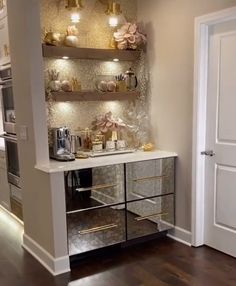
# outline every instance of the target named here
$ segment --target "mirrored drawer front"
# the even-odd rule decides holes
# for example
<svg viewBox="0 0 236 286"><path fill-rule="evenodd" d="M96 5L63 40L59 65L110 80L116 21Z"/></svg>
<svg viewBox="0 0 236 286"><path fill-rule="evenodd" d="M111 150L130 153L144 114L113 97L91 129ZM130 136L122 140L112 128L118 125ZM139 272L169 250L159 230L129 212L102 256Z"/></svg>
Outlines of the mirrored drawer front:
<svg viewBox="0 0 236 286"><path fill-rule="evenodd" d="M69 255L73 255L97 249L118 243L125 241L126 237L125 230L125 205L120 205L115 207L105 208L96 209L77 213L78 214L67 215L68 239Z"/></svg>
<svg viewBox="0 0 236 286"><path fill-rule="evenodd" d="M73 175L74 179L72 181L77 184L68 190L66 197L67 205L67 212L86 209L106 205L117 204L124 203L125 199L124 190L124 164L119 164L121 165L116 165L96 168L76 171L69 175Z"/></svg>
<svg viewBox="0 0 236 286"><path fill-rule="evenodd" d="M124 190L124 166L125 165L121 164L120 165L116 165L94 168L92 170L92 180L93 186L101 186L101 188L95 189L93 189L91 196L95 199L105 204L123 203L125 201Z"/></svg>
<svg viewBox="0 0 236 286"><path fill-rule="evenodd" d="M173 228L174 222L174 195L168 195L166 196L160 197L133 202L127 204L127 221L128 239L132 239L152 234Z"/></svg>
<svg viewBox="0 0 236 286"><path fill-rule="evenodd" d="M165 194L174 193L174 158L170 158L166 159L152 160L149 161L133 163L129 163L126 167L127 173L126 177L127 181L127 199L132 200Z"/></svg>

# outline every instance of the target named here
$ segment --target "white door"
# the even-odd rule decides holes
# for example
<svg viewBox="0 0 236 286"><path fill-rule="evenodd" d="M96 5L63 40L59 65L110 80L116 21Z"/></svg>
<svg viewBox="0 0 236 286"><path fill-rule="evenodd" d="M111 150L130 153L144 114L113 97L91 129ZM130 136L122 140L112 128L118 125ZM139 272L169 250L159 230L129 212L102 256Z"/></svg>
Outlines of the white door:
<svg viewBox="0 0 236 286"><path fill-rule="evenodd" d="M205 205L205 222L204 226L205 240L205 244L216 249L236 257L236 20L212 26L210 31L209 44L208 92L207 107L206 149L215 152L214 156L206 156L206 166Z"/></svg>

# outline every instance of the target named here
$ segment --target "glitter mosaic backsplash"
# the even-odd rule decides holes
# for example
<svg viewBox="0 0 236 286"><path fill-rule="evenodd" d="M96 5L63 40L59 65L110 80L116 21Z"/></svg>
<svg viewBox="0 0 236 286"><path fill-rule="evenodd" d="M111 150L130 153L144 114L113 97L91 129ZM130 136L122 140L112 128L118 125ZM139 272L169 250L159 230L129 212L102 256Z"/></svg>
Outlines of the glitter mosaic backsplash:
<svg viewBox="0 0 236 286"><path fill-rule="evenodd" d="M97 78L103 75L110 75L114 76L123 73L131 67L133 68L134 64L131 62L116 62L108 61L86 60L74 60L52 59L45 59L45 70L46 82L48 82L48 78L47 71L49 69L56 69L60 74L59 78L62 80L66 79L70 79L73 77L77 77L81 82L82 86L82 90L91 90L95 89L95 83Z"/></svg>
<svg viewBox="0 0 236 286"><path fill-rule="evenodd" d="M124 110L128 109L129 103L128 101L88 102L84 101L85 102L55 102L50 104L50 126L54 127L66 125L73 130L77 130L79 128L84 128L89 127L95 116L111 111L114 116L123 117ZM73 76L79 78L81 82L83 90L94 90L97 76L106 75L114 75L122 73L132 66L132 63L127 62L121 63L97 61L85 60L55 60L51 59L49 60L45 60L45 67L46 83L48 82L47 75L47 70L52 68L58 70L60 73L60 79L69 79Z"/></svg>
<svg viewBox="0 0 236 286"><path fill-rule="evenodd" d="M94 48L108 48L113 30L108 24L108 17L105 13L106 5L102 5L100 1L96 0L88 0L82 1L84 4L84 9L80 13L81 17L81 21L77 26L79 33L80 46ZM71 13L65 8L65 0L42 0L41 9L41 21L42 31L45 29L49 31L50 30L64 34L68 26L71 25L70 16ZM137 0L120 0L119 3L121 4L122 12L126 19L131 22L136 21L137 9Z"/></svg>
<svg viewBox="0 0 236 286"><path fill-rule="evenodd" d="M130 142L134 145L134 140L140 143L149 141L148 106L148 76L145 58L145 54L136 62L113 62L90 60L73 60L51 59L45 59L45 80L47 86L48 80L47 70L52 69L56 69L60 74L60 80L69 79L76 76L80 81L82 86L82 90L94 90L96 79L102 76L111 75L116 75L123 73L131 67L135 70L139 81L139 89L141 93L141 97L135 101L117 101L71 102L55 102L51 101L47 104L48 112L48 127L54 127L67 126L73 131L85 128L90 127L96 116L101 115L111 111L115 117L121 118L130 125L137 125L136 132L124 132L124 139ZM80 47L99 48L108 48L113 31L108 24L108 18L104 12L106 7L98 1L90 0L84 1L85 7L81 12L81 21L78 25ZM71 25L70 18L70 14L65 8L65 1L57 0L42 0L41 15L42 37L44 29L64 33L68 25ZM136 0L120 0L122 11L128 21L132 22L136 22L137 6Z"/></svg>

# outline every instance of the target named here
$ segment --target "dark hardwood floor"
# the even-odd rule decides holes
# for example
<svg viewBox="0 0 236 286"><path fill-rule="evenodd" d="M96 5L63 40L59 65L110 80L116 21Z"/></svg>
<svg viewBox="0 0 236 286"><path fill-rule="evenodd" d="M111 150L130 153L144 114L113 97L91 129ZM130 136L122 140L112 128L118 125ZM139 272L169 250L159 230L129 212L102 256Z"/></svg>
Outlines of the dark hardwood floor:
<svg viewBox="0 0 236 286"><path fill-rule="evenodd" d="M0 286L66 286L69 281L79 280L72 286L164 286L168 285L179 286L185 285L198 286L213 286L236 285L236 259L218 252L207 247L195 249L166 238L121 250L117 253L113 253L88 260L80 264L73 268L71 274L67 274L54 277L50 274L30 255L22 249L20 242L21 241L22 229L17 223L13 222L0 209Z"/></svg>

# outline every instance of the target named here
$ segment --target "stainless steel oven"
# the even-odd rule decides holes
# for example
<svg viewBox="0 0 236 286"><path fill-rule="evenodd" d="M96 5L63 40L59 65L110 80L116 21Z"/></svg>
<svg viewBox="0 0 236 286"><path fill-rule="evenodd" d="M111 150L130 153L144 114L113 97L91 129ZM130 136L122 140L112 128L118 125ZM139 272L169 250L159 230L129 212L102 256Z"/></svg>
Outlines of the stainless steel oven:
<svg viewBox="0 0 236 286"><path fill-rule="evenodd" d="M17 137L13 135L5 134L0 137L3 137L5 141L6 155L7 164L8 178L8 182L13 185L19 188L21 188L20 172L19 163L18 152L17 141Z"/></svg>
<svg viewBox="0 0 236 286"><path fill-rule="evenodd" d="M2 66L1 65L0 72L0 79L3 81L7 80L12 78L12 73L10 64Z"/></svg>
<svg viewBox="0 0 236 286"><path fill-rule="evenodd" d="M9 66L0 69L0 83L1 93L2 113L4 134L0 136L0 137L4 138L5 142L7 169L8 180L10 188L11 212L23 221L22 208L22 203L21 205L22 198L22 194L20 174L19 162L17 141L16 128L16 123L14 102L13 91L12 78L11 67Z"/></svg>
<svg viewBox="0 0 236 286"><path fill-rule="evenodd" d="M10 188L10 196L11 208L11 212L21 220L23 221L22 200L22 196L21 181L20 174L19 161L18 154L17 139L16 135L9 134L5 134L0 136L3 137L5 141L6 158L7 164L7 172L8 180Z"/></svg>
<svg viewBox="0 0 236 286"><path fill-rule="evenodd" d="M0 68L0 79L1 95L3 119L3 125L4 133L1 137L5 138L5 143L7 164L8 176L8 182L13 185L19 188L21 187L20 178L20 174L18 154L17 139L16 133L15 114L14 99L13 95L12 76L11 68L9 65L4 67Z"/></svg>
<svg viewBox="0 0 236 286"><path fill-rule="evenodd" d="M0 84L2 96L1 97L2 105L3 119L3 123L4 131L7 133L12 134L16 134L16 126L15 121L16 123L15 112L14 104L13 91L11 73L11 69L12 68L9 67L2 69L0 71Z"/></svg>

